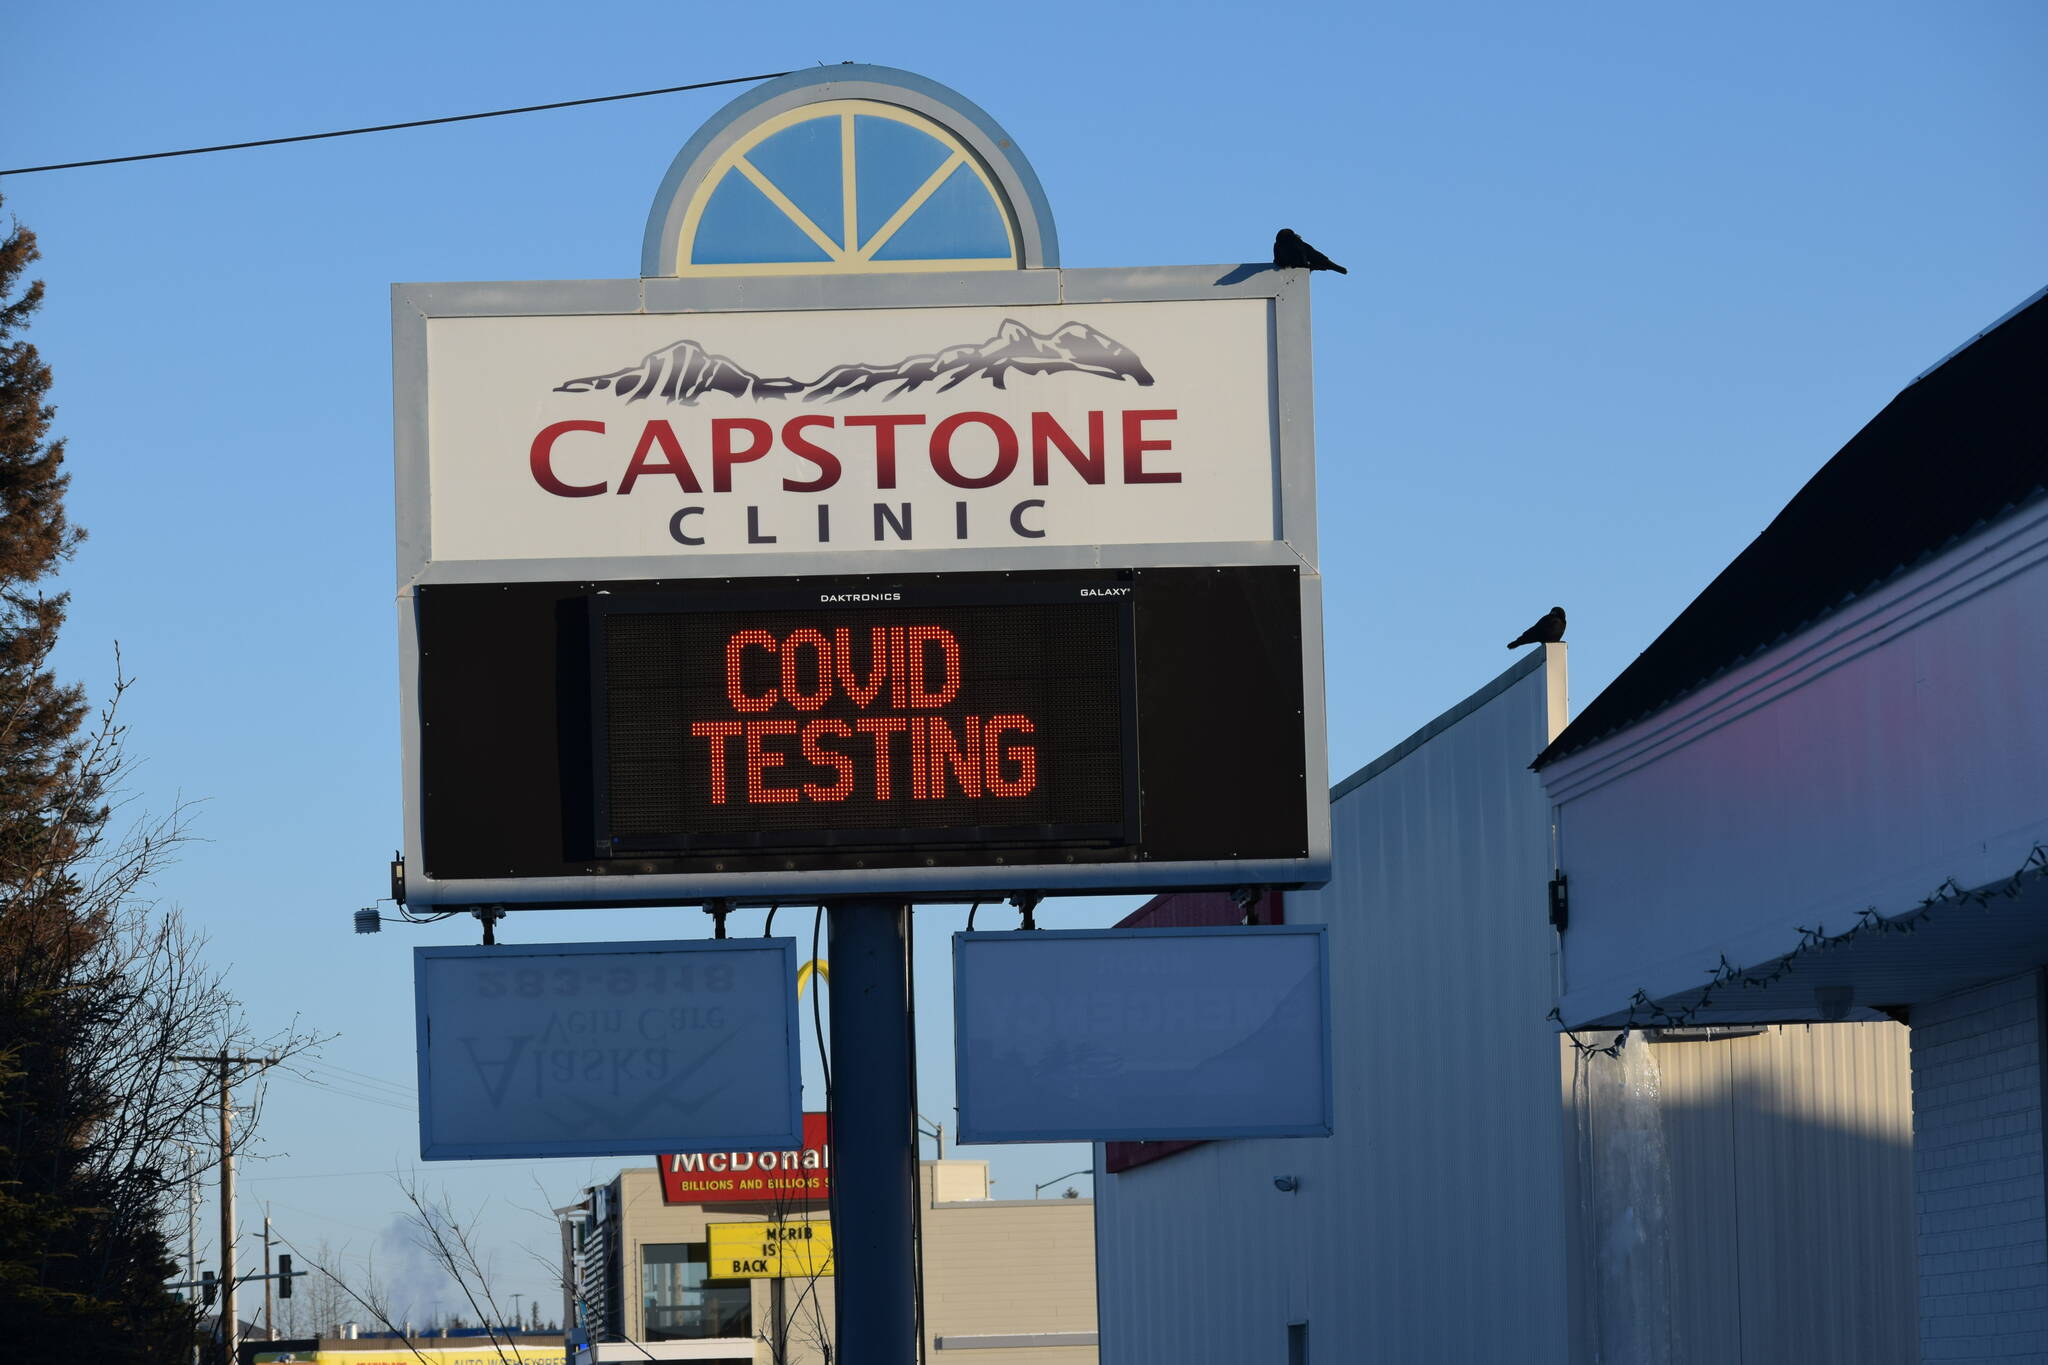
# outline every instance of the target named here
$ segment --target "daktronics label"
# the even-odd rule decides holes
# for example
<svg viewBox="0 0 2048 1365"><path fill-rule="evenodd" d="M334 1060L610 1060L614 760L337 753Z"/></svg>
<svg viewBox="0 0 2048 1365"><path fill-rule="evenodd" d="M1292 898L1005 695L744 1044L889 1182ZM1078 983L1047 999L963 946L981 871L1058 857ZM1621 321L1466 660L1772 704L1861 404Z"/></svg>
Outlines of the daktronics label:
<svg viewBox="0 0 2048 1365"><path fill-rule="evenodd" d="M1018 593L1004 601L867 603L897 595L886 591L811 594L816 606L680 610L674 598L599 598L594 633L601 693L599 834L613 855L736 848L875 846L928 842L1133 842L1130 585L1106 581Z"/></svg>
<svg viewBox="0 0 2048 1365"><path fill-rule="evenodd" d="M436 560L844 551L1270 540L1274 533L1275 431L1269 305L1261 299L668 315L431 318L427 327L427 443L432 556Z"/></svg>

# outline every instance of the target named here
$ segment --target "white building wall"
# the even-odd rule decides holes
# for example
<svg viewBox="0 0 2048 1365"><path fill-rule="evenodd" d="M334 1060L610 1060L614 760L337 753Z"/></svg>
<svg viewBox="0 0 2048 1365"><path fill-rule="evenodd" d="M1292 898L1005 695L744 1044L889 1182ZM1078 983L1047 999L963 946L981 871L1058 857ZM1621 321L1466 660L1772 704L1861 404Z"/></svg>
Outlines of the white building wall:
<svg viewBox="0 0 2048 1365"><path fill-rule="evenodd" d="M1619 1365L1915 1365L1917 1350L1910 1083L1907 1028L1886 1021L1635 1035L1618 1058L1596 1055L1572 1058L1573 1103L1579 1127L1582 1282L1588 1291L1583 1361Z"/></svg>
<svg viewBox="0 0 2048 1365"><path fill-rule="evenodd" d="M1869 906L1887 916L1911 909L1949 878L1970 888L2009 878L2048 828L2048 506L2037 505L1988 527L1628 729L1547 765L1542 776L1557 803L1561 864L1570 879L1573 918L1564 945L1563 1015L1572 1026L1617 1020L1639 988L1654 1000L1692 990L1723 957L1739 966L1767 962L1799 946L1801 925L1843 932Z"/></svg>
<svg viewBox="0 0 2048 1365"><path fill-rule="evenodd" d="M1914 1008L1911 1018L1922 1359L1928 1364L2048 1360L2048 1175L2043 1166L2043 979L2037 970Z"/></svg>
<svg viewBox="0 0 2048 1365"><path fill-rule="evenodd" d="M1330 924L1336 1115L1331 1139L1217 1142L1097 1181L1102 1360L1112 1365L1288 1362L1288 1324L1307 1323L1308 1359L1316 1365L1361 1363L1562 1365L1570 1358L1565 1134L1558 1039L1544 1020L1553 1000L1549 804L1528 764L1564 723L1564 647L1548 645L1342 786L1333 812L1335 871L1325 890L1287 896L1288 922ZM1298 1192L1276 1190L1274 1179L1293 1175Z"/></svg>
<svg viewBox="0 0 2048 1365"><path fill-rule="evenodd" d="M1890 1022L1785 1027L1708 1041L1634 1040L1621 1059L1574 1055L1545 1018L1554 999L1556 938L1546 919L1551 840L1546 797L1526 764L1564 720L1563 647L1530 657L1340 787L1333 814L1335 869L1322 892L1287 896L1287 920L1330 925L1337 1119L1331 1139L1212 1142L1112 1176L1096 1161L1098 1306L1103 1365L1290 1365L1288 1325L1307 1323L1307 1365L1468 1365L1911 1365L1916 1357L1907 1031Z"/></svg>

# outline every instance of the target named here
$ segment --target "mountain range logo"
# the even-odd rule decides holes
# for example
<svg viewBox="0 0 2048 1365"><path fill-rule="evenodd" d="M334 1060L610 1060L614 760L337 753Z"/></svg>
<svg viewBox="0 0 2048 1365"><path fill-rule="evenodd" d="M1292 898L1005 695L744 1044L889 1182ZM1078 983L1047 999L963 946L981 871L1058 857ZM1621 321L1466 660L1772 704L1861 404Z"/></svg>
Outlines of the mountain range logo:
<svg viewBox="0 0 2048 1365"><path fill-rule="evenodd" d="M978 378L1002 390L1011 374L1079 373L1116 381L1129 380L1150 387L1155 379L1132 350L1089 325L1070 321L1047 333L1038 332L1012 319L1004 319L994 335L983 342L958 344L888 364L836 363L813 381L761 376L687 338L651 352L637 364L603 374L566 380L553 391L568 393L609 393L632 403L654 397L665 402L692 405L709 392L738 398L781 399L800 395L805 402L834 401L870 393L886 400L932 385L941 393Z"/></svg>

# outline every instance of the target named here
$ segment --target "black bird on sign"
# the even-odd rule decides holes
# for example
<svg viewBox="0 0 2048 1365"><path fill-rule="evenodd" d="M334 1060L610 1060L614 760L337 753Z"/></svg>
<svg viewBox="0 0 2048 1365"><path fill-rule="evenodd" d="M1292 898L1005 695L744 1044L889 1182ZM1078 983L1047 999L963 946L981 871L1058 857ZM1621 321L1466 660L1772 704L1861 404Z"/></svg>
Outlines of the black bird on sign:
<svg viewBox="0 0 2048 1365"><path fill-rule="evenodd" d="M1508 648L1513 649L1531 643L1545 644L1562 642L1566 627L1566 613L1562 607L1555 606L1519 636L1508 644Z"/></svg>
<svg viewBox="0 0 2048 1365"><path fill-rule="evenodd" d="M1276 236L1273 248L1273 265L1277 268L1305 268L1311 270L1328 270L1349 274L1346 269L1332 261L1290 229L1282 228Z"/></svg>

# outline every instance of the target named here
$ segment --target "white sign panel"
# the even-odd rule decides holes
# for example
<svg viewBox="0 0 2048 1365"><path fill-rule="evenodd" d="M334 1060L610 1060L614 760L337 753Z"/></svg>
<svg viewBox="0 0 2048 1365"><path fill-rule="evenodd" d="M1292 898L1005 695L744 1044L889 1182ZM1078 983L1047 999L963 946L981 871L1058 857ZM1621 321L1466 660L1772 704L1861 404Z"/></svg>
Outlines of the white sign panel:
<svg viewBox="0 0 2048 1365"><path fill-rule="evenodd" d="M1011 1142L1328 1136L1331 1126L1326 930L1318 926L1292 926L957 934L955 938L956 1085L961 1142Z"/></svg>
<svg viewBox="0 0 2048 1365"><path fill-rule="evenodd" d="M427 454L432 559L436 561L876 551L1270 541L1275 537L1277 468L1272 305L1263 298L1089 304L566 316L433 317L426 320Z"/></svg>
<svg viewBox="0 0 2048 1365"><path fill-rule="evenodd" d="M422 1155L424 1159L629 1155L649 1152L796 1148L803 1143L793 938L703 941L425 948L415 950Z"/></svg>

